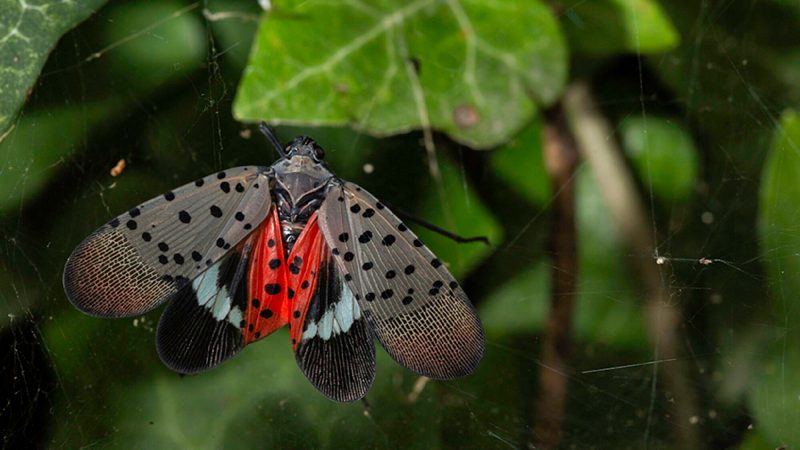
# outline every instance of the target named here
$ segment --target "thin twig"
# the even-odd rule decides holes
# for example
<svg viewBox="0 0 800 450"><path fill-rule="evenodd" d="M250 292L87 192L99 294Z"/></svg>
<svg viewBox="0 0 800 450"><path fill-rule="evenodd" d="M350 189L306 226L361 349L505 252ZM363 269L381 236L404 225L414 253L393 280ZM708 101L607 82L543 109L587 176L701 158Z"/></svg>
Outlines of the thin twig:
<svg viewBox="0 0 800 450"><path fill-rule="evenodd" d="M562 424L566 408L567 378L562 375L566 372L571 352L571 335L578 264L577 260L574 175L578 161L578 154L563 117L563 113L559 108L546 115L543 152L546 167L555 197L552 204L549 239L549 256L551 260L551 279L550 308L541 350L542 366L539 375L539 386L534 427L535 448L550 449L557 448L560 441Z"/></svg>
<svg viewBox="0 0 800 450"><path fill-rule="evenodd" d="M636 185L617 145L613 139L613 129L599 111L587 85L578 82L568 89L563 102L566 116L582 157L586 160L621 237L633 254L654 255L656 246L654 241L656 234L655 223L649 225L646 211L637 194ZM692 422L692 417L699 417L695 394L692 389L688 366L685 359L680 358L679 344L682 340L680 329L681 313L672 300L675 295L663 278L660 264L641 264L637 262L632 268L637 274L644 291L647 328L654 345L654 360L672 360L671 363L653 365L653 390L661 369L666 389L673 397L672 406L677 443L677 447L685 449L701 448L699 430ZM645 442L649 438L645 430ZM651 398L656 399L654 390Z"/></svg>

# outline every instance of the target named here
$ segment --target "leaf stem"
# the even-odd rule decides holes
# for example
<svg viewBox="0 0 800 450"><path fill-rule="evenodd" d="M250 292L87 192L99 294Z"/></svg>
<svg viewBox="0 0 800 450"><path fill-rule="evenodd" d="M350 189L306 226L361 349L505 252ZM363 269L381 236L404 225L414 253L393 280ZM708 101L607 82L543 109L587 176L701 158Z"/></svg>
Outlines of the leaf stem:
<svg viewBox="0 0 800 450"><path fill-rule="evenodd" d="M535 448L552 449L557 448L560 440L562 424L566 408L566 397L569 377L565 376L571 352L571 335L578 266L574 176L579 157L565 121L561 107L557 107L545 114L543 156L554 194L551 213L548 246L551 269L550 311L546 323L541 352L542 361L539 377L539 392L537 398L534 432Z"/></svg>

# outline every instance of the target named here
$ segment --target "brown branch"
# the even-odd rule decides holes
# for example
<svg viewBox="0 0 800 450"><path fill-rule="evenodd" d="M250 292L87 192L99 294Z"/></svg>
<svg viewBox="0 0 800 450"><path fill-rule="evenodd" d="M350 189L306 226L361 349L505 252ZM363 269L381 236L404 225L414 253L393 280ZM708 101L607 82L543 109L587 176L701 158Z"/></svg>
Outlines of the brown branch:
<svg viewBox="0 0 800 450"><path fill-rule="evenodd" d="M565 114L579 151L591 170L619 233L631 252L636 255L654 256L656 233L647 219L647 213L637 193L636 185L619 149L613 139L613 128L602 115L592 97L589 88L584 84L578 83L569 88L563 100ZM676 433L677 447L685 449L701 448L697 427L691 424L691 418L697 417L698 411L687 364L680 357L679 344L682 340L680 331L681 313L671 300L675 295L663 279L660 267L653 257L651 263L634 262L632 268L637 274L644 293L647 328L654 346L655 360L673 360L653 367L661 371L666 390L672 395L673 421Z"/></svg>
<svg viewBox="0 0 800 450"><path fill-rule="evenodd" d="M534 429L535 448L552 449L558 447L566 407L567 379L564 375L571 352L571 335L575 287L578 264L577 260L574 175L578 160L578 154L565 123L562 111L558 109L549 114L544 128L544 160L555 197L552 206L549 240L549 254L551 261L551 295L550 310L542 343L542 363L539 376L539 384Z"/></svg>

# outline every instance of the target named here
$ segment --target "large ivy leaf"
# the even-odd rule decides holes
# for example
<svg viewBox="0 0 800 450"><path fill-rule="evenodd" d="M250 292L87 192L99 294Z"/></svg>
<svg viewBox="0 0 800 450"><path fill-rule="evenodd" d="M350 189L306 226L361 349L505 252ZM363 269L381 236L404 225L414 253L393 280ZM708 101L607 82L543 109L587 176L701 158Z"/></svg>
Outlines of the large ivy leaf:
<svg viewBox="0 0 800 450"><path fill-rule="evenodd" d="M644 53L664 52L675 48L679 42L679 36L669 19L661 9L657 1L651 0L594 0L581 2L557 2L564 11L562 23L571 48L579 52L594 54L625 53L639 52Z"/></svg>
<svg viewBox="0 0 800 450"><path fill-rule="evenodd" d="M105 2L105 0L53 1L43 0L0 0L0 68L0 142L11 125L39 74L49 53L63 34L85 19Z"/></svg>
<svg viewBox="0 0 800 450"><path fill-rule="evenodd" d="M546 5L538 0L491 2L444 0L338 2L287 0L274 5L274 11L263 20L234 105L234 113L240 120L317 125L351 125L376 135L387 135L427 126L448 133L452 138L477 148L491 147L506 141L534 116L537 103L552 103L564 85L567 72L567 50L557 23Z"/></svg>
<svg viewBox="0 0 800 450"><path fill-rule="evenodd" d="M796 375L800 369L800 350L797 345L800 335L792 321L800 312L800 211L800 205L797 201L800 196L800 115L792 111L787 111L777 129L777 135L766 161L760 190L759 227L763 255L766 262L771 297L773 322L786 326L776 329L774 339L767 351L761 374L752 387L752 406L761 430L774 446L800 443L800 430L797 426L800 421L800 379Z"/></svg>

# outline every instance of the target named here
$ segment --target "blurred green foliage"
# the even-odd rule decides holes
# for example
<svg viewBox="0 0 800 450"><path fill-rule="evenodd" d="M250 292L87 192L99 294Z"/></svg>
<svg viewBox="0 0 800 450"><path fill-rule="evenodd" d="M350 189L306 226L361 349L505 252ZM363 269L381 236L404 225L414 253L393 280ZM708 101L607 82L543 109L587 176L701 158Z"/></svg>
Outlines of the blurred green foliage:
<svg viewBox="0 0 800 450"><path fill-rule="evenodd" d="M565 18L562 22L572 50L581 53L603 55L622 51L651 53L671 50L677 45L679 38L677 31L658 3L651 0L600 0L580 2L570 2L559 0L555 3Z"/></svg>
<svg viewBox="0 0 800 450"><path fill-rule="evenodd" d="M641 181L660 200L670 203L688 200L696 186L698 173L698 154L689 131L668 119L657 117L628 117L620 122L620 137L623 148Z"/></svg>
<svg viewBox="0 0 800 450"><path fill-rule="evenodd" d="M800 347L790 344L800 342L800 334L789 320L800 315L800 300L796 297L800 289L800 257L800 207L797 200L800 196L800 117L794 110L786 110L776 127L774 140L765 163L760 194L759 228L762 246L770 254L766 261L772 310L767 315L775 324L764 340L766 351L761 357L761 366L756 372L753 384L750 388L755 413L763 420L764 433L769 436L779 437L785 442L800 442L800 430L796 426L800 421L800 379L792 374L800 372Z"/></svg>
<svg viewBox="0 0 800 450"><path fill-rule="evenodd" d="M491 155L491 166L498 176L503 179L513 187L530 202L541 207L548 203L551 196L551 190L542 155L541 144L541 120L535 119L531 124L502 147Z"/></svg>
<svg viewBox="0 0 800 450"><path fill-rule="evenodd" d="M131 95L146 93L156 89L168 89L173 82L178 82L195 71L199 62L203 61L207 52L205 31L202 19L195 15L185 13L194 9L196 5L185 7L181 1L162 1L144 8L134 3L114 5L100 31L103 40L119 47L109 52L107 56L120 82L124 84ZM180 43L180 45L170 45L170 43Z"/></svg>
<svg viewBox="0 0 800 450"><path fill-rule="evenodd" d="M632 253L612 221L599 184L582 165L575 174L578 260L574 336L563 447L673 448L676 427L697 427L707 448L800 446L797 316L800 179L800 100L800 9L792 0L749 3L639 0L566 1L562 0L273 1L270 12L247 0L136 2L0 0L0 324L9 349L1 365L8 396L1 414L15 417L3 445L32 444L42 447L225 448L279 447L300 448L499 448L527 446L531 439L540 360L539 343L549 311L552 259L546 246L554 194L541 154L545 114L574 80L587 80L622 149L654 231L663 283L683 314L681 328L700 414L687 425L670 416L673 400L647 332L647 315L634 267L657 263L655 255ZM271 121L284 141L298 134L312 135L327 151L328 164L339 176L356 182L393 206L462 235L486 235L492 245L458 243L413 226L460 280L479 309L488 335L487 356L475 374L461 381L428 383L414 400L419 379L379 351L378 374L366 406L333 404L315 391L296 367L286 333L279 332L209 373L183 378L163 368L152 345L159 310L140 318L114 321L89 318L71 308L61 289L61 269L71 249L93 229L131 206L208 172L243 164L269 164L275 156L257 131L233 118ZM422 127L431 128L441 177L431 175ZM121 158L128 164L119 176L108 174Z"/></svg>
<svg viewBox="0 0 800 450"><path fill-rule="evenodd" d="M104 4L106 0L82 0L75 2L63 2L8 0L1 0L0 5L0 80L0 143L14 122L20 108L28 96L50 52L64 33L74 27Z"/></svg>

